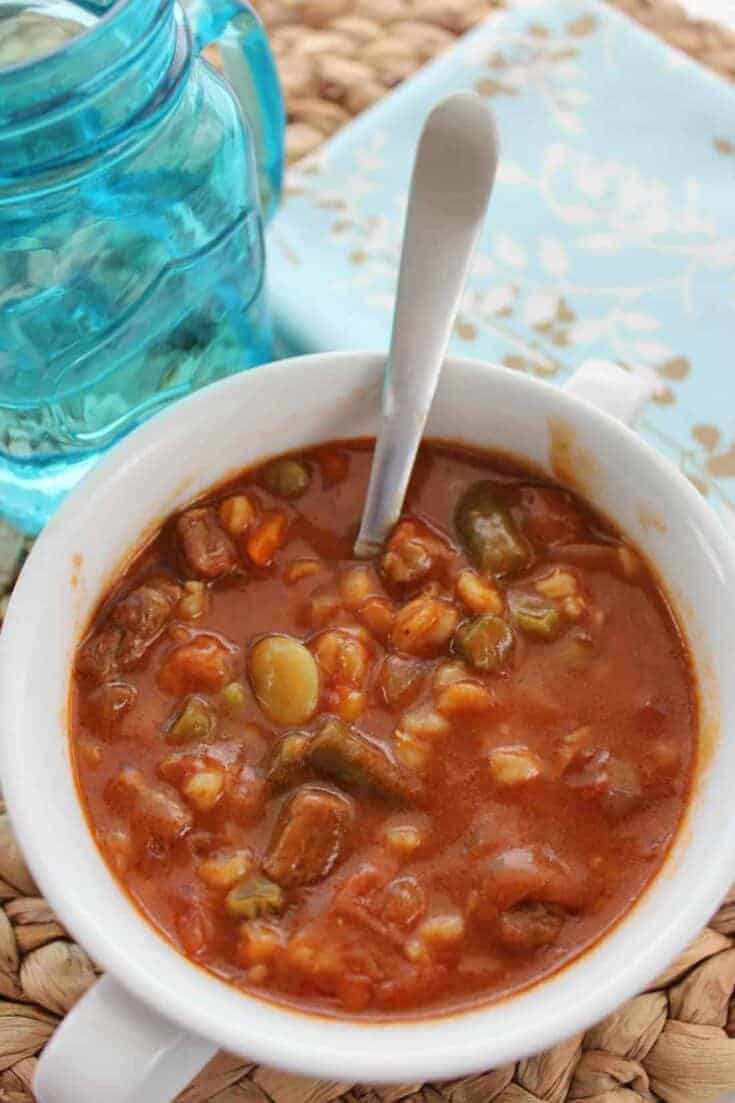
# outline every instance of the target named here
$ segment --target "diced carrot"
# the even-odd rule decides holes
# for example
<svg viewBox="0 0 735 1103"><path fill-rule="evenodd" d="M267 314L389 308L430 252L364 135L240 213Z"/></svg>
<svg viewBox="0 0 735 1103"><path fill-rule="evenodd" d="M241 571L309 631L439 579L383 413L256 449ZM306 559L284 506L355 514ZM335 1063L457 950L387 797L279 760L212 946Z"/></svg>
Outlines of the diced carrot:
<svg viewBox="0 0 735 1103"><path fill-rule="evenodd" d="M277 550L283 544L288 526L288 517L282 511L271 511L265 513L261 521L255 528L247 540L247 552L250 559L256 566L263 567L268 566Z"/></svg>

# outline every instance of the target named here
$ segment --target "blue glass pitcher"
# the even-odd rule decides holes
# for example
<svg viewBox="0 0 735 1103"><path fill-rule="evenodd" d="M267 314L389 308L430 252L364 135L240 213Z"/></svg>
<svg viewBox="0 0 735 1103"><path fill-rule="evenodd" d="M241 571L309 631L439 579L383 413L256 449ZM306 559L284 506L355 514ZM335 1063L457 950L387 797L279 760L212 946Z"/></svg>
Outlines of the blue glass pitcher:
<svg viewBox="0 0 735 1103"><path fill-rule="evenodd" d="M270 215L279 197L282 171L283 108L275 67L262 27L253 11L241 0L121 0L108 3L62 0L0 0L0 513L30 532L37 531L61 498L120 435L170 401L216 379L271 359L271 334L264 294L265 264L261 212ZM199 55L203 47L216 42L227 81Z"/></svg>

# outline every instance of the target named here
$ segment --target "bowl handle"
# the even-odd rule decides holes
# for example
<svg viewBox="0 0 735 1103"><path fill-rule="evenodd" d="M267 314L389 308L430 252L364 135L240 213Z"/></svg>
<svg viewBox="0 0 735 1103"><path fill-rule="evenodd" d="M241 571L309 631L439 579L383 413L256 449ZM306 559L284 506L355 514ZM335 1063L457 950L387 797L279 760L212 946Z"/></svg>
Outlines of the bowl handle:
<svg viewBox="0 0 735 1103"><path fill-rule="evenodd" d="M586 401L628 425L633 423L645 404L655 393L660 382L652 370L641 369L637 372L630 372L609 361L593 359L585 362L564 385L564 390ZM735 540L735 511L723 505L716 513L730 538Z"/></svg>
<svg viewBox="0 0 735 1103"><path fill-rule="evenodd" d="M653 397L660 383L654 371L631 372L607 360L592 359L585 362L564 385L564 390L586 401L628 425L632 424L648 400Z"/></svg>
<svg viewBox="0 0 735 1103"><path fill-rule="evenodd" d="M65 1018L44 1050L35 1073L33 1087L37 1103L150 1103L169 1103L190 1081L216 1052L216 1047L202 1038L189 1034L139 1001L108 976L99 979Z"/></svg>

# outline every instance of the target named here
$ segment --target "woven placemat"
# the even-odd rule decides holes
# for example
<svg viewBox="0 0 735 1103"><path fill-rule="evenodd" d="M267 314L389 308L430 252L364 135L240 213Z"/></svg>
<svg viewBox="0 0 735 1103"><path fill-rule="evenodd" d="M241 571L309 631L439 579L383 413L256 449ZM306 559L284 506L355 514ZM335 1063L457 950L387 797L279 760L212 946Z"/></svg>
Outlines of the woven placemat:
<svg viewBox="0 0 735 1103"><path fill-rule="evenodd" d="M647 992L634 998L598 1026L538 1056L507 1067L447 1084L368 1087L303 1079L220 1053L179 1098L179 1103L389 1103L559 1103L576 1100L598 1103L705 1103L735 1087L735 889L710 923ZM353 116L373 103L500 5L497 0L259 0L257 5L272 36L288 104L287 153L291 162L310 152ZM33 1103L31 1084L37 1056L57 1024L95 979L95 968L85 952L70 940L36 889L15 842L0 801L0 1103ZM661 0L612 0L614 4L670 43L726 77L735 80L735 35L707 22L692 22L677 5ZM0 522L0 618L29 544Z"/></svg>

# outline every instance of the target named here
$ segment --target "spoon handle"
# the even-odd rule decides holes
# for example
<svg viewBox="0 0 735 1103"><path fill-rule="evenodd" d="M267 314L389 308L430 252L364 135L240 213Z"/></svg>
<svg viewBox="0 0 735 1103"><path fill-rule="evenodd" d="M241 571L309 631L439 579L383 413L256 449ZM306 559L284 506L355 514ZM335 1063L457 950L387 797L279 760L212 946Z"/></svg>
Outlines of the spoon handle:
<svg viewBox="0 0 735 1103"><path fill-rule="evenodd" d="M472 255L491 192L497 163L497 137L492 113L481 98L472 93L457 93L443 100L428 116L419 142L412 177L405 227L391 344L384 382L380 423L362 523L354 551L358 558L377 554L400 515L410 476L436 387Z"/></svg>

